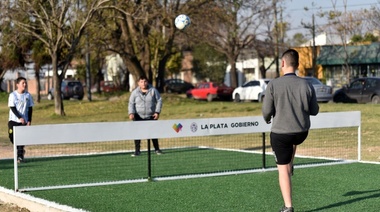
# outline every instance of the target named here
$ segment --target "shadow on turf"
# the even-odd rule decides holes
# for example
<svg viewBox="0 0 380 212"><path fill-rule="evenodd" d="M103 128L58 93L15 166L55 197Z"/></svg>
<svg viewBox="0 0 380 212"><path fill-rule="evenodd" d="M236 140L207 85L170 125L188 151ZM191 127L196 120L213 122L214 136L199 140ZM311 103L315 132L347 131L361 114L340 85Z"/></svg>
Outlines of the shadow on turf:
<svg viewBox="0 0 380 212"><path fill-rule="evenodd" d="M11 159L2 159L1 161L0 159L0 163L1 169L14 169L14 161L13 159L9 160Z"/></svg>
<svg viewBox="0 0 380 212"><path fill-rule="evenodd" d="M363 194L376 192L380 192L380 190L371 190L367 191L352 191L348 192L342 196L351 196Z"/></svg>
<svg viewBox="0 0 380 212"><path fill-rule="evenodd" d="M261 146L258 147L248 148L243 149L246 150L261 150L264 148ZM271 148L271 146L270 145L266 145L265 148L266 149Z"/></svg>
<svg viewBox="0 0 380 212"><path fill-rule="evenodd" d="M358 195L366 194L370 194L370 195L359 197L354 198L349 200L336 203L332 204L322 207L311 210L307 210L306 212L310 212L327 210L328 209L337 208L341 206L350 204L361 201L373 198L379 198L380 196L380 191L379 189L377 190L359 191L352 191L348 192L342 196L350 197ZM374 194L371 194L372 193Z"/></svg>

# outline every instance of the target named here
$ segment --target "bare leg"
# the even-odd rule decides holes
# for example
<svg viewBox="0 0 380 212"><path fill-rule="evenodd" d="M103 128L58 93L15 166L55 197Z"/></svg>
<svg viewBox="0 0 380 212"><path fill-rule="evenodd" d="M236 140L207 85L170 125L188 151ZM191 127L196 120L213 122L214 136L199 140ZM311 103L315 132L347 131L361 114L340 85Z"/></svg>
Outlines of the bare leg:
<svg viewBox="0 0 380 212"><path fill-rule="evenodd" d="M291 161L290 165L291 169L291 176L293 176L294 167L293 164L295 163L293 163L297 147L297 145L293 145L293 152Z"/></svg>
<svg viewBox="0 0 380 212"><path fill-rule="evenodd" d="M279 174L279 182L282 195L284 201L285 207L292 207L292 184L291 177L293 174L293 162L296 151L297 146L295 144L293 147L293 153L291 162L289 164L281 165L277 165Z"/></svg>
<svg viewBox="0 0 380 212"><path fill-rule="evenodd" d="M284 202L284 203L286 207L292 207L292 191L291 172L291 163L284 165L277 165L279 174L279 182L280 188Z"/></svg>

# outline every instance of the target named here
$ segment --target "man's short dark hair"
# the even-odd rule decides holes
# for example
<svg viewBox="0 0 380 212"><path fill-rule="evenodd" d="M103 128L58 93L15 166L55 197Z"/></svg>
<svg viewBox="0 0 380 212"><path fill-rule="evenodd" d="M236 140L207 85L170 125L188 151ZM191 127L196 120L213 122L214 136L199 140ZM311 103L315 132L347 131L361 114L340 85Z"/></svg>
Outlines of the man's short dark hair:
<svg viewBox="0 0 380 212"><path fill-rule="evenodd" d="M282 59L284 59L288 65L293 67L296 68L298 67L299 63L299 55L297 51L293 49L289 49L285 51L282 55Z"/></svg>
<svg viewBox="0 0 380 212"><path fill-rule="evenodd" d="M22 80L27 81L25 77L18 77L16 80L16 84L17 84L22 81Z"/></svg>
<svg viewBox="0 0 380 212"><path fill-rule="evenodd" d="M139 81L142 80L144 80L149 81L147 77L143 75L139 77Z"/></svg>

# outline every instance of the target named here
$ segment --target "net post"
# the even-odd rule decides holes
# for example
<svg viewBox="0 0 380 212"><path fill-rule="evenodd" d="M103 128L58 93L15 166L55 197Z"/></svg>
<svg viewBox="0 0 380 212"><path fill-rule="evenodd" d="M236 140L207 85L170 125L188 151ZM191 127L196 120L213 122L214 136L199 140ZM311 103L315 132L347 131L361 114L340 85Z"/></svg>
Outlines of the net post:
<svg viewBox="0 0 380 212"><path fill-rule="evenodd" d="M13 153L14 165L14 187L15 185L14 189L16 193L18 190L18 170L17 153L17 143L16 139L14 139L13 144L13 151L14 155ZM15 129L15 127L12 128L14 135L16 134Z"/></svg>
<svg viewBox="0 0 380 212"><path fill-rule="evenodd" d="M265 152L265 132L263 132L262 135L262 161L263 165L262 168L265 169L266 167Z"/></svg>
<svg viewBox="0 0 380 212"><path fill-rule="evenodd" d="M151 154L150 143L150 139L147 139L147 145L148 153L147 151L148 155L148 180L150 181L152 179L151 176L152 178L151 173Z"/></svg>
<svg viewBox="0 0 380 212"><path fill-rule="evenodd" d="M359 126L358 129L358 159L357 157L358 161L361 161L361 126Z"/></svg>

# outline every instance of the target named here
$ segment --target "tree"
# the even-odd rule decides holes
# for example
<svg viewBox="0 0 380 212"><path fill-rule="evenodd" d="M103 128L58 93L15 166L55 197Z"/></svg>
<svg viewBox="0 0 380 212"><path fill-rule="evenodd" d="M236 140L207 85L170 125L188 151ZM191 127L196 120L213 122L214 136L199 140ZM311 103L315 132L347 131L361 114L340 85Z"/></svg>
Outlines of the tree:
<svg viewBox="0 0 380 212"><path fill-rule="evenodd" d="M367 32L364 37L363 41L368 42L375 42L379 41L379 37L374 35L375 34L369 33Z"/></svg>
<svg viewBox="0 0 380 212"><path fill-rule="evenodd" d="M42 42L51 59L53 72L55 100L55 113L61 115L65 115L60 87L62 81L69 66L73 59L78 47L79 43L88 24L96 11L100 9L112 0L94 0L85 2L78 0L36 0L32 1L26 0L19 0L13 2L2 9L7 11L8 21L15 25L24 34L29 35ZM29 16L25 20L25 14Z"/></svg>
<svg viewBox="0 0 380 212"><path fill-rule="evenodd" d="M289 45L295 47L299 46L304 43L308 41L307 40L303 34L301 33L298 33L294 34L292 39L288 41Z"/></svg>
<svg viewBox="0 0 380 212"><path fill-rule="evenodd" d="M280 76L279 69L280 71L279 58L280 51L283 51L285 48L285 44L284 40L286 36L286 32L289 26L289 23L283 21L282 15L282 11L284 6L280 4L284 1L282 0L272 0L272 2L268 2L267 9L263 10L262 13L263 18L262 19L260 28L265 29L257 34L263 35L259 37L253 42L252 47L256 51L258 58L260 61L259 70L261 74L262 78L266 78L266 73L269 68L273 65L275 65L276 71L276 76ZM265 62L267 58L274 58L268 65Z"/></svg>
<svg viewBox="0 0 380 212"><path fill-rule="evenodd" d="M241 50L247 47L254 42L261 29L260 27L263 22L266 12L271 9L266 1L254 0L216 0L211 6L209 5L199 8L199 13L203 15L195 17L196 26L191 28L197 40L193 42L201 41L206 43L211 46L217 51L224 54L226 57L228 62L231 66L230 77L231 75L231 87L237 87L237 79L236 62Z"/></svg>
<svg viewBox="0 0 380 212"><path fill-rule="evenodd" d="M42 65L46 64L51 63L51 59L49 55L44 47L43 43L39 40L33 40L33 42L31 48L32 53L31 58L32 56L32 62L34 63L34 67L36 80L37 83L36 84L37 90L36 88L37 93L37 97L36 101L39 102L40 102L41 98L40 91L41 86L40 85L40 72Z"/></svg>
<svg viewBox="0 0 380 212"><path fill-rule="evenodd" d="M110 4L109 6L97 11L94 15L86 28L86 38L81 40L79 49L81 49L77 56L79 58L86 58L86 55L89 55L90 61L90 75L94 76L90 82L95 83L98 94L101 92L100 85L102 80L104 80L103 69L107 63L107 56L114 54L113 52L108 50L107 47L111 41L109 38L110 31L105 28L107 26L113 26L116 19L114 19L115 13L113 9L114 5ZM81 63L78 64L79 68L79 78L86 79L88 64ZM118 84L116 85L126 88L126 83L124 78L122 85ZM124 75L127 76L128 74L126 70L122 70ZM81 60L85 62L85 59ZM114 3L115 1L111 2ZM107 18L112 17L114 18Z"/></svg>
<svg viewBox="0 0 380 212"><path fill-rule="evenodd" d="M101 92L100 87L100 82L105 79L102 72L105 65L106 58L107 52L102 44L98 42L98 38L102 38L103 34L96 30L95 26L98 20L93 20L87 28L86 33L86 39L82 39L79 45L79 49L82 51L78 51L75 58L77 58L76 69L77 70L76 74L76 78L82 81L86 81L86 86L90 86L95 83L97 87L97 92L99 93ZM90 83L87 82L88 66L90 69L90 76L95 76L90 78ZM87 54L89 57L89 61L85 61ZM89 67L87 62L88 63L89 62Z"/></svg>
<svg viewBox="0 0 380 212"><path fill-rule="evenodd" d="M18 33L15 28L11 26L11 24L2 21L1 30L1 41L0 64L0 72L1 72L0 76L1 82L7 70L13 70L22 67L24 70L25 60L25 53L29 50L28 46L28 42L25 41L25 37Z"/></svg>
<svg viewBox="0 0 380 212"><path fill-rule="evenodd" d="M116 37L116 41L113 46L112 49L122 55L127 65L129 70L136 79L140 75L144 75L148 77L156 87L162 90L164 83L166 64L172 55L182 51L183 42L178 46L174 45L178 36L185 34L177 30L174 25L174 20L177 15L183 13L193 17L198 15L198 8L209 4L213 1L203 0L188 0L158 1L150 0L146 1L125 2L121 1L118 5L118 11L120 15L113 32Z"/></svg>
<svg viewBox="0 0 380 212"><path fill-rule="evenodd" d="M194 59L193 61L194 65L193 69L197 78L202 79L206 79L207 77L210 81L219 82L223 82L227 65L226 62L226 56L205 44L199 44L194 47L193 54Z"/></svg>
<svg viewBox="0 0 380 212"><path fill-rule="evenodd" d="M182 55L179 51L171 56L167 62L166 67L167 73L166 71L166 76L170 76L179 74L181 70Z"/></svg>
<svg viewBox="0 0 380 212"><path fill-rule="evenodd" d="M348 82L346 82L347 84L350 80L350 67L348 63L347 41L349 29L348 22L345 21L347 16L346 10L347 6L347 2L345 0L344 3L344 12L338 11L336 5L336 1L332 0L331 3L332 1L333 10L331 10L327 12L323 12L318 15L321 17L326 17L329 24L324 27L323 31L327 31L330 34L336 34L340 36L344 50L344 59L345 63L343 67L343 69L345 72L346 78Z"/></svg>
<svg viewBox="0 0 380 212"><path fill-rule="evenodd" d="M123 59L129 71L136 80L141 75L147 76L154 86L158 87L159 91L163 89L163 83L165 75L166 64L172 55L178 53L179 49L174 45L174 41L179 32L174 26L174 20L177 15L181 13L190 14L198 9L199 5L206 4L209 0L189 0L185 1L181 0L163 1L150 0L142 1L121 1L116 1L112 11L108 12L108 16L100 28L109 32L108 36L104 38L104 45L107 45L106 49L119 54Z"/></svg>
<svg viewBox="0 0 380 212"><path fill-rule="evenodd" d="M356 35L352 36L351 40L351 44L353 44L363 42L375 42L379 41L379 37L374 35L371 33L366 33L364 36L363 38L363 36L359 34L360 35Z"/></svg>
<svg viewBox="0 0 380 212"><path fill-rule="evenodd" d="M366 16L362 19L368 21L369 23L368 31L372 31L379 30L380 28L380 8L379 4L376 4L376 6L372 6L370 10L364 10L363 13Z"/></svg>

